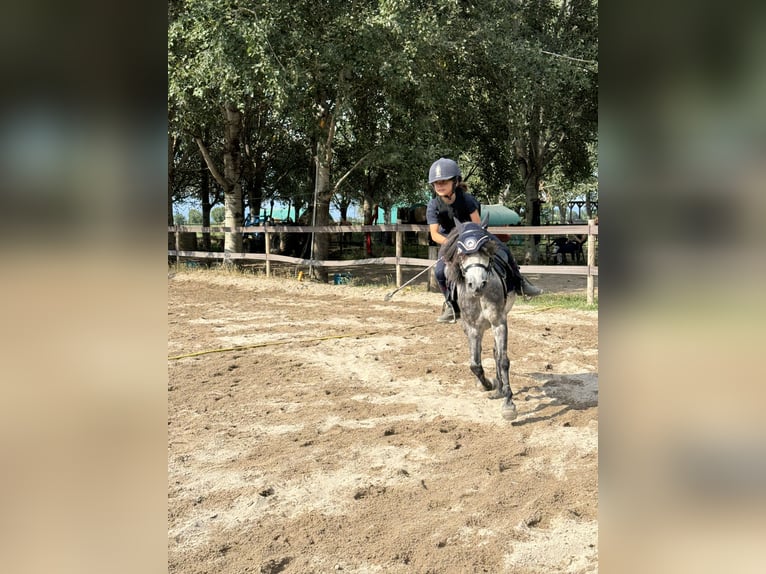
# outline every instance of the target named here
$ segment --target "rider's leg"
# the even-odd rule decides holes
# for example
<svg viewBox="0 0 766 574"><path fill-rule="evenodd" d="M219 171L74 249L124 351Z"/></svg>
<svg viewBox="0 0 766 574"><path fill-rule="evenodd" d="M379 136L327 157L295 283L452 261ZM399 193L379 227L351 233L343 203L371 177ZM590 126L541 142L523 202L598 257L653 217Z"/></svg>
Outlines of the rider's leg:
<svg viewBox="0 0 766 574"><path fill-rule="evenodd" d="M512 279L511 283L514 291L520 295L535 296L540 295L543 291L539 288L531 284L528 279L521 274L519 267L507 245L498 239L497 241L502 251L506 254L508 265L511 271Z"/></svg>
<svg viewBox="0 0 766 574"><path fill-rule="evenodd" d="M445 298L443 306L442 314L437 318L437 322L444 323L455 323L460 317L460 312L454 291L448 287L445 272L445 265L443 260L439 260L435 267L435 274L438 285Z"/></svg>

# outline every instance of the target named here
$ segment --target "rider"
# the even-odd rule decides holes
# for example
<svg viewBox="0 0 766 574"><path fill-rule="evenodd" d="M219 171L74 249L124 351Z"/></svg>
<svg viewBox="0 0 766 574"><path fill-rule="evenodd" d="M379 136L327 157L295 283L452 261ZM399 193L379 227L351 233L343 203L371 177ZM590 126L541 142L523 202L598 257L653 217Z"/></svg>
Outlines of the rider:
<svg viewBox="0 0 766 574"><path fill-rule="evenodd" d="M462 175L457 162L447 158L440 158L431 165L428 176L428 182L436 195L428 202L426 214L431 239L439 245L444 244L450 231L455 227L454 219L463 222L481 223L480 214L480 205L476 199L468 193L467 186L462 180ZM444 262L441 258L436 262L435 271L436 279L445 298L442 315L437 318L437 322L454 323L461 316L455 293L447 287ZM534 286L522 275L507 245L493 236L499 246L507 255L507 260L512 272L515 293L533 296L541 294L542 290Z"/></svg>

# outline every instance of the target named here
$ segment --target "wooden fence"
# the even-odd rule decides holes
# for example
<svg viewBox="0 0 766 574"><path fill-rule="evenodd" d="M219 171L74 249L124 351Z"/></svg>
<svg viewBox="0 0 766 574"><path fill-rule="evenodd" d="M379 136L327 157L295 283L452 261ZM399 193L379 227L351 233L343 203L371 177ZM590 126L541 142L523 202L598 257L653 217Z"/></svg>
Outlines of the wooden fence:
<svg viewBox="0 0 766 574"><path fill-rule="evenodd" d="M428 232L428 226L417 224L392 224L385 225L303 226L265 225L232 228L219 226L168 226L168 233L175 233L175 250L168 250L169 257L175 257L177 266L184 258L205 259L220 259L224 261L247 260L264 260L266 276L271 276L271 262L291 263L299 266L332 268L368 265L395 265L397 287L402 286L402 266L419 266L428 267L434 263L434 259L403 257L404 232ZM395 256L348 260L315 260L274 254L270 253L272 236L279 233L360 233L395 232ZM595 239L598 234L598 226L592 218L587 224L576 225L520 226L489 227L488 231L497 235L566 235L570 234L587 235L587 260L585 265L519 265L522 273L582 275L586 277L587 303L592 304L594 300L594 277L598 275L598 268L595 264ZM265 238L265 253L246 253L187 251L181 250L180 234L188 232L203 233L222 232L263 233Z"/></svg>

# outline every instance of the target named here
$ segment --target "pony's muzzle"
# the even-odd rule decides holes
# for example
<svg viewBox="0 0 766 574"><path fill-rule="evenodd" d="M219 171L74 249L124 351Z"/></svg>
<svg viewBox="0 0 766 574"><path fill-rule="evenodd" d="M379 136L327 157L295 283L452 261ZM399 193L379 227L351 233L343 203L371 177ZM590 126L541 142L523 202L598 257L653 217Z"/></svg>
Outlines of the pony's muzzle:
<svg viewBox="0 0 766 574"><path fill-rule="evenodd" d="M472 294L477 295L481 293L481 292L487 284L489 269L485 263L470 263L470 262L462 268L464 275L466 288Z"/></svg>
<svg viewBox="0 0 766 574"><path fill-rule="evenodd" d="M473 293L478 294L483 290L487 283L486 279L481 281L477 280L476 281L472 280L468 280L466 283L467 288Z"/></svg>

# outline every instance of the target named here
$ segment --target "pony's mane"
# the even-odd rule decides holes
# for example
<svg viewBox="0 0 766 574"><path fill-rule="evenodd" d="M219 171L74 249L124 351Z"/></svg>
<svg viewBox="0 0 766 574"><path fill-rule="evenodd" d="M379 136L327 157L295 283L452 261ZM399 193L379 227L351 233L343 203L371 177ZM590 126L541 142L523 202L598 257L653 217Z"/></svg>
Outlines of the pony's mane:
<svg viewBox="0 0 766 574"><path fill-rule="evenodd" d="M449 232L446 242L441 246L440 253L445 262L445 275L449 284L454 284L462 280L462 273L460 267L460 255L457 244L460 235L457 225ZM497 250L497 245L495 241L486 241L477 252L487 255L492 260Z"/></svg>

